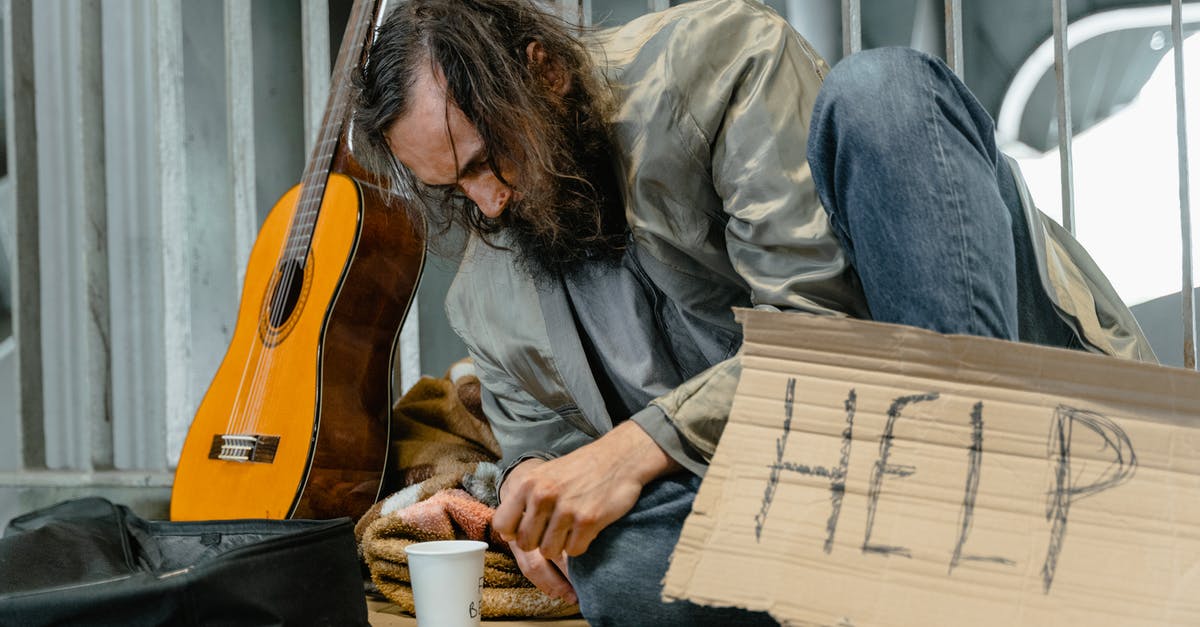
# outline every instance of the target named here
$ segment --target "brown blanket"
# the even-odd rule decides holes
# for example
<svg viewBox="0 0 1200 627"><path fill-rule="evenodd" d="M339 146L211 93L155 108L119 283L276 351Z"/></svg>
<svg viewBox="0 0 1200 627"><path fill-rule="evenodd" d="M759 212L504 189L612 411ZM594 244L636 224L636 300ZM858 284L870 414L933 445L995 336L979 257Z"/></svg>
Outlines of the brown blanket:
<svg viewBox="0 0 1200 627"><path fill-rule="evenodd" d="M483 618L560 617L578 613L578 607L541 593L522 575L507 546L492 529L491 520L496 502L496 480L500 471L493 462L499 457L499 448L480 408L478 380L461 362L441 379L424 377L395 405L392 432L392 450L389 488L396 491L373 506L355 525L362 555L380 592L406 612L413 612L413 600L404 547L415 542L456 539L472 539L490 543L486 552L482 613Z"/></svg>

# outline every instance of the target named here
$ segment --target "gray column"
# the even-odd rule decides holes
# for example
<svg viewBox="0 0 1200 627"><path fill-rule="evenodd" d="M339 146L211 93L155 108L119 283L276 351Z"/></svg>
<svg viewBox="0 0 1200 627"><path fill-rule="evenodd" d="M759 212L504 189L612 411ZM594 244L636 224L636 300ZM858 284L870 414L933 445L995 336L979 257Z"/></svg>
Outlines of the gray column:
<svg viewBox="0 0 1200 627"><path fill-rule="evenodd" d="M250 252L257 234L258 224L257 196L255 170L255 154L254 59L252 41L252 5L244 0L224 0L225 71L228 151L228 165L225 170L232 184L231 215L234 237L236 285L242 287Z"/></svg>
<svg viewBox="0 0 1200 627"><path fill-rule="evenodd" d="M107 171L106 197L110 208L108 238L109 250L116 252L110 259L111 346L114 359L112 386L114 445L114 465L121 469L165 467L165 430L167 411L167 370L180 368L165 361L165 337L170 327L165 321L165 294L168 284L180 280L174 275L169 280L162 261L165 246L160 208L160 173L158 107L155 4L148 4L135 0L107 0L102 5L106 162L112 165ZM170 158L183 158L176 152Z"/></svg>
<svg viewBox="0 0 1200 627"><path fill-rule="evenodd" d="M102 109L94 104L103 100L100 76L100 8L95 0L66 3L35 3L33 14L34 29L41 35L34 39L35 52L39 178L39 198L42 278L43 378L46 391L45 412L46 465L51 469L86 470L111 465L112 443L108 377L109 365L108 283Z"/></svg>
<svg viewBox="0 0 1200 627"><path fill-rule="evenodd" d="M302 45L302 18L297 0L255 0L250 2L254 27L252 40L253 58L242 61L254 67L253 89L254 93L254 178L257 182L255 204L258 209L255 233L268 212L285 192L300 181L306 160L305 96Z"/></svg>
<svg viewBox="0 0 1200 627"><path fill-rule="evenodd" d="M331 70L329 9L328 0L301 0L302 22L302 45L304 84L305 140L306 154L310 153L315 142L327 104L330 87ZM227 2L238 2L242 0L227 0Z"/></svg>
<svg viewBox="0 0 1200 627"><path fill-rule="evenodd" d="M229 79L230 70L248 72L254 65L245 58L245 46L228 46L226 3L217 1L195 2L182 2L181 17L186 29L182 52L185 151L184 172L187 189L187 254L189 270L188 301L190 308L190 363L188 367L188 394L193 406L207 388L227 348L236 316L242 274L257 225L254 176L235 166L249 160L234 149L245 149L253 134L252 121L233 120L233 98L252 98L250 83L242 84ZM244 19L234 28L245 29L248 41L249 19ZM250 3L238 2L238 7L248 7Z"/></svg>
<svg viewBox="0 0 1200 627"><path fill-rule="evenodd" d="M183 87L183 30L181 0L157 0L153 6L155 36L153 50L157 64L155 79L158 109L156 119L159 186L157 198L162 216L160 233L163 244L161 255L164 282L163 301L165 400L164 416L167 426L167 453L172 462L176 461L195 409L195 400L191 392L191 349L192 345L190 247L187 216L188 208Z"/></svg>
<svg viewBox="0 0 1200 627"><path fill-rule="evenodd" d="M14 391L13 406L18 412L20 457L13 466L41 467L45 463L41 342L41 304L38 193L38 149L35 125L34 74L32 0L8 0L3 3L3 14L5 70L6 146L8 155L22 155L21 159L9 159L9 197L12 204L12 264L13 342L9 343L10 384Z"/></svg>

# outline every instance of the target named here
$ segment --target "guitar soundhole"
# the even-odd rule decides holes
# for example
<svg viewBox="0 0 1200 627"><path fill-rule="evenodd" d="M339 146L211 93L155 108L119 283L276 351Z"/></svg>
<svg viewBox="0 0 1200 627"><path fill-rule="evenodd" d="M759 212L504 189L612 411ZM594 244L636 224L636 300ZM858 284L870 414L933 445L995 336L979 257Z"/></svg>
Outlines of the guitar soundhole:
<svg viewBox="0 0 1200 627"><path fill-rule="evenodd" d="M264 344L274 346L283 340L296 324L300 317L298 314L307 298L313 274L313 258L311 254L306 260L284 260L279 263L264 294L259 320L259 334Z"/></svg>
<svg viewBox="0 0 1200 627"><path fill-rule="evenodd" d="M275 288L268 305L269 311L269 319L272 330L276 330L284 326L294 311L304 289L304 265L298 261L284 261L277 269L276 273Z"/></svg>

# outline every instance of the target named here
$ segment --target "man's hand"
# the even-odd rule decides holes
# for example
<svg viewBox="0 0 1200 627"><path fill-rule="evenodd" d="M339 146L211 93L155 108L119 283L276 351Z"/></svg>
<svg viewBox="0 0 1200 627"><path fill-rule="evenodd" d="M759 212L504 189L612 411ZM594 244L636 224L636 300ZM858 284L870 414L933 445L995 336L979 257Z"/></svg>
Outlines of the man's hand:
<svg viewBox="0 0 1200 627"><path fill-rule="evenodd" d="M577 596L567 574L567 562L565 554L560 554L557 560L549 560L537 550L527 551L521 548L513 541L509 545L521 571L538 589L550 596L558 598L573 604L578 602Z"/></svg>
<svg viewBox="0 0 1200 627"><path fill-rule="evenodd" d="M551 461L529 460L514 468L501 487L501 503L494 514L493 525L503 538L524 551L539 550L542 556L556 558L564 553L573 556L583 554L599 532L632 509L646 483L681 468L650 437L638 424L626 421L597 440L567 455Z"/></svg>

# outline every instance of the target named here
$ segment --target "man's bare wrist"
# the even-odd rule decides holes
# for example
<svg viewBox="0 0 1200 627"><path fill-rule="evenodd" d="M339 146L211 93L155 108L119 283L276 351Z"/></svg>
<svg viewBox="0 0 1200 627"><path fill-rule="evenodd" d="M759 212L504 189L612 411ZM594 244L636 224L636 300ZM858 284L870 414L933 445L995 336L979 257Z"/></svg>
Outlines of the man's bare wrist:
<svg viewBox="0 0 1200 627"><path fill-rule="evenodd" d="M644 485L654 480L681 470L682 466L663 450L641 426L632 421L626 421L613 430L614 434L620 432L623 440L628 448L629 469L633 472L636 479Z"/></svg>
<svg viewBox="0 0 1200 627"><path fill-rule="evenodd" d="M516 463L506 474L500 487L499 494L500 500L503 502L507 486L513 485L513 479L519 478L519 476L546 462L544 459L537 457L530 457Z"/></svg>

